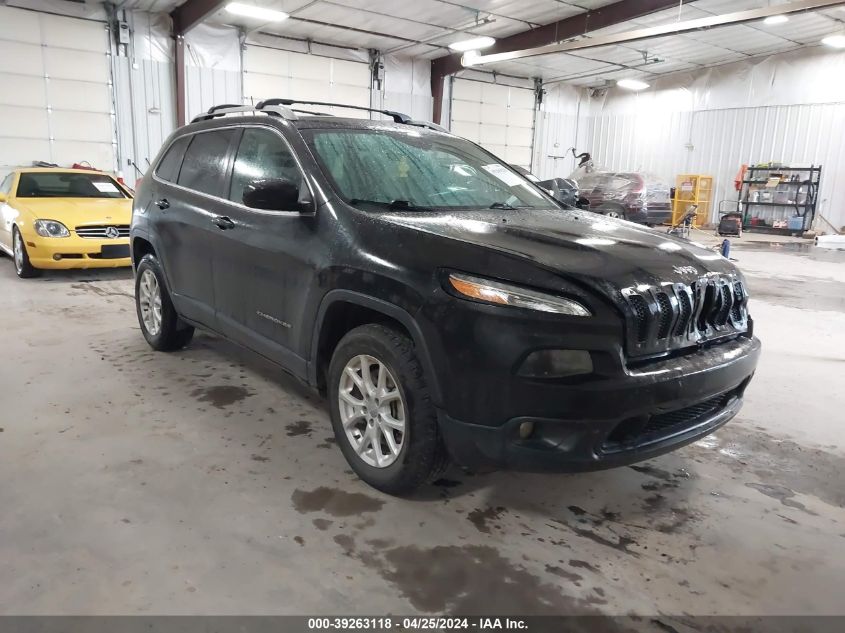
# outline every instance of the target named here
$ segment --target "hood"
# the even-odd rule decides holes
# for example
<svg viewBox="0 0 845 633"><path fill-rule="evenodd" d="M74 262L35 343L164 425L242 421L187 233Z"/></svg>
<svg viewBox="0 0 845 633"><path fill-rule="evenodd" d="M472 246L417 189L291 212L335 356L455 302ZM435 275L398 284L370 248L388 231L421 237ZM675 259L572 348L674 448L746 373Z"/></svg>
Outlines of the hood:
<svg viewBox="0 0 845 633"><path fill-rule="evenodd" d="M715 274L736 275L737 269L717 252L647 227L581 210L545 209L510 210L494 210L429 213L391 213L381 217L390 223L493 249L530 260L542 267L571 278L582 278L608 290L608 283L615 290L646 285L655 285L668 282L688 284L704 276Z"/></svg>
<svg viewBox="0 0 845 633"><path fill-rule="evenodd" d="M89 198L16 198L14 205L19 211L31 213L32 219L47 219L59 221L72 230L77 226L84 225L130 225L132 199Z"/></svg>

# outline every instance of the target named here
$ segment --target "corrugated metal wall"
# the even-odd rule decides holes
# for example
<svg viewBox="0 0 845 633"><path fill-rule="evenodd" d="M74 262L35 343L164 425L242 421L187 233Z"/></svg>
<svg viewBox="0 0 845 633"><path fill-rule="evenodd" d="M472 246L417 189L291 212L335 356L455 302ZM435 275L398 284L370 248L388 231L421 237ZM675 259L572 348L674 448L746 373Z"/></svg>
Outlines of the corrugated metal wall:
<svg viewBox="0 0 845 633"><path fill-rule="evenodd" d="M133 65L129 58L117 57L115 65L115 81L118 123L119 168L130 186L146 171L150 161L154 158L163 142L176 126L174 72L172 63L140 60ZM134 163L140 171L135 170Z"/></svg>
<svg viewBox="0 0 845 633"><path fill-rule="evenodd" d="M236 71L192 66L188 65L186 69L186 114L188 121L193 117L207 110L214 105L227 104L241 104L243 99L242 86L242 75L240 71Z"/></svg>
<svg viewBox="0 0 845 633"><path fill-rule="evenodd" d="M845 104L814 104L742 108L688 112L622 115L601 115L581 120L584 138L580 145L592 152L597 166L614 170L651 171L670 182L680 173L700 173L715 176L715 207L721 200L736 201L734 178L740 165L772 161L793 165L821 164L824 168L817 212L838 228L845 223L845 169L842 165L843 156L842 141L845 136ZM713 208L711 219L717 218L717 209ZM791 213L783 210L783 218Z"/></svg>

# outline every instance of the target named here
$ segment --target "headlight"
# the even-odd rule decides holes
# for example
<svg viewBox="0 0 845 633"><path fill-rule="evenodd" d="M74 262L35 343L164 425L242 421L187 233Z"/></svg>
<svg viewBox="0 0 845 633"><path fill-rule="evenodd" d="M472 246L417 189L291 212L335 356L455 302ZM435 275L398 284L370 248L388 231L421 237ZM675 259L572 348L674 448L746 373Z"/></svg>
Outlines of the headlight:
<svg viewBox="0 0 845 633"><path fill-rule="evenodd" d="M489 303L523 308L545 312L578 316L591 316L590 312L586 307L575 301L504 283L467 275L453 273L449 275L449 283L460 294L470 298Z"/></svg>
<svg viewBox="0 0 845 633"><path fill-rule="evenodd" d="M51 220L37 220L33 223L37 234L43 237L52 237L56 238L65 237L69 237L70 233L66 226L59 222Z"/></svg>

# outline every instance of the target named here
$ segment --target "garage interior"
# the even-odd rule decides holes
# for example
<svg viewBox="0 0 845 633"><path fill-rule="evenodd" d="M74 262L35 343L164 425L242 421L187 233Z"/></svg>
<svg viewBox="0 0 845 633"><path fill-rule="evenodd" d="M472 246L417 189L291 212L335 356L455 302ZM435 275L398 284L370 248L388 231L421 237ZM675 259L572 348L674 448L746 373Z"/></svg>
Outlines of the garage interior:
<svg viewBox="0 0 845 633"><path fill-rule="evenodd" d="M731 257L748 280L751 313L764 351L739 415L719 431L675 452L627 467L579 474L471 473L455 467L408 499L383 495L358 480L337 448L325 402L271 364L214 335L199 332L190 347L168 355L149 350L136 322L132 269L48 271L39 279L18 279L11 258L0 254L3 344L0 460L0 615L328 615L332 614L633 615L654 618L677 630L699 630L695 615L843 615L842 583L845 578L845 391L841 387L845 344L845 2L814 0L415 0L243 0L242 4L213 0L3 0L0 11L0 181L13 169L37 163L92 166L135 188L170 134L213 106L284 97L398 111L437 124L544 180L579 174L580 153L607 174L652 174L672 189L670 223L679 234ZM721 218L736 213L742 236L717 234ZM452 50L449 44L492 37L484 49ZM335 115L380 118L379 113L328 108Z"/></svg>

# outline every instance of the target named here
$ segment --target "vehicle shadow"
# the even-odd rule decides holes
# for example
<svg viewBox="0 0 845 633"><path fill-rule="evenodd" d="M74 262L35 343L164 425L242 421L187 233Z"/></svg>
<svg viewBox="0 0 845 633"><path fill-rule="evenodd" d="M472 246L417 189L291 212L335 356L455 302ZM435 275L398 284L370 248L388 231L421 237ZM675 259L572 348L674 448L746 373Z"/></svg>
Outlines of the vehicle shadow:
<svg viewBox="0 0 845 633"><path fill-rule="evenodd" d="M198 330L194 338L188 346L178 353L186 358L197 355L210 355L218 357L220 361L238 364L290 394L306 400L314 406L324 411L328 416L328 409L327 402L308 385L286 371L279 365L237 344L205 330Z"/></svg>
<svg viewBox="0 0 845 633"><path fill-rule="evenodd" d="M483 525L503 515L544 517L547 526L559 529L563 526L604 545L613 545L594 535L593 527L612 525L671 533L679 529L697 513L690 506L690 498L699 488L698 464L693 449L681 449L675 452L630 466L599 471L576 473L530 473L499 471L481 474L468 472L454 465L440 478L419 490L409 500L424 503L439 500L448 502L453 500L472 501L478 504L468 517L483 532ZM525 524L527 532L536 531ZM616 544L622 543L625 539L616 539Z"/></svg>

